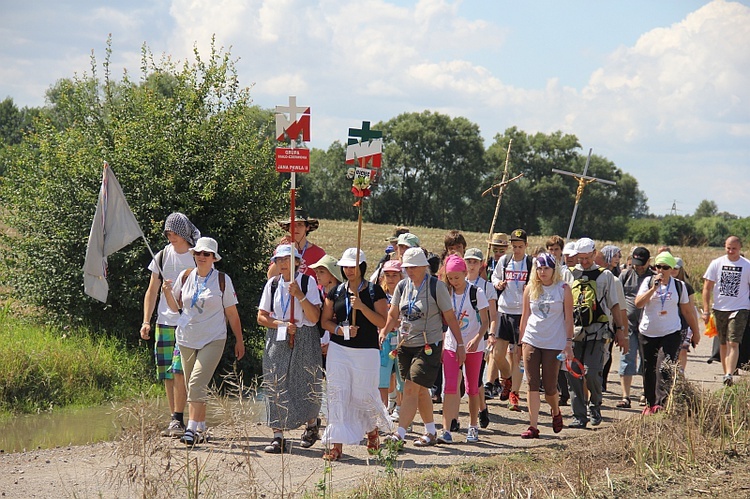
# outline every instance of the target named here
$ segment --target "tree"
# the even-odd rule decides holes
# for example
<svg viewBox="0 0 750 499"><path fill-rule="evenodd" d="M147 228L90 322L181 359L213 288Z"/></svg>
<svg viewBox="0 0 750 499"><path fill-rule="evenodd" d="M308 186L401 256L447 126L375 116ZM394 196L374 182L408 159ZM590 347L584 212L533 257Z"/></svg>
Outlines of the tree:
<svg viewBox="0 0 750 499"><path fill-rule="evenodd" d="M35 123L35 128L20 144L2 149L2 162L8 168L0 186L1 222L11 229L3 233L4 257L9 272L1 277L23 299L46 310L57 321L88 325L132 340L140 322L143 296L148 282L147 264L151 258L140 240L110 258L110 302L105 306L83 295L81 268L101 180L102 160L107 160L117 175L140 226L155 248L166 244L162 232L164 219L172 211L184 211L205 235L217 238L223 258L219 268L231 275L242 304L258 303L273 235L267 228L283 212L278 178L273 167L273 144L254 121L249 91L240 87L229 54L212 49L206 61L195 51L195 61L178 67L167 58L156 64L144 48L142 81L133 83L127 73L119 83L111 80L108 71L109 49L103 81L88 75L58 82L47 97L52 104ZM255 325L255 307L240 306L240 313L246 332ZM92 74L96 75L96 63L92 60Z"/></svg>
<svg viewBox="0 0 750 499"><path fill-rule="evenodd" d="M693 215L695 219L699 219L708 217L712 217L716 216L718 212L718 208L717 204L713 201L705 200L705 199L700 202Z"/></svg>
<svg viewBox="0 0 750 499"><path fill-rule="evenodd" d="M697 243L695 223L691 218L675 215L663 217L660 226L660 243L670 246L674 245L689 246Z"/></svg>
<svg viewBox="0 0 750 499"><path fill-rule="evenodd" d="M310 164L311 162L310 174L297 175L299 204L312 216L317 218L340 219L356 220L357 214L356 209L352 206L354 198L351 192L352 180L346 177L347 167L345 163L346 155L346 147L336 140L326 151L314 148L311 152Z"/></svg>

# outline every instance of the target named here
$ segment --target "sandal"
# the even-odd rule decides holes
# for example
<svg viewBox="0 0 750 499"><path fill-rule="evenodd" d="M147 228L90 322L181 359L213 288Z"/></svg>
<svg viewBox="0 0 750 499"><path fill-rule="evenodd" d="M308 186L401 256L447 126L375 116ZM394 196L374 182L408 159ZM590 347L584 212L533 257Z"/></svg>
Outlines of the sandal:
<svg viewBox="0 0 750 499"><path fill-rule="evenodd" d="M414 441L414 447L423 447L432 446L436 445L437 441L437 434L426 433Z"/></svg>
<svg viewBox="0 0 750 499"><path fill-rule="evenodd" d="M334 461L338 461L341 457L343 453L342 448L337 446L334 443L334 446L323 454L322 458L327 461L333 462Z"/></svg>
<svg viewBox="0 0 750 499"><path fill-rule="evenodd" d="M367 450L369 454L373 455L378 453L380 446L380 442L378 430L376 427L375 429L367 434Z"/></svg>
<svg viewBox="0 0 750 499"><path fill-rule="evenodd" d="M626 397L619 401L616 405L617 408L631 408L631 401L629 397Z"/></svg>

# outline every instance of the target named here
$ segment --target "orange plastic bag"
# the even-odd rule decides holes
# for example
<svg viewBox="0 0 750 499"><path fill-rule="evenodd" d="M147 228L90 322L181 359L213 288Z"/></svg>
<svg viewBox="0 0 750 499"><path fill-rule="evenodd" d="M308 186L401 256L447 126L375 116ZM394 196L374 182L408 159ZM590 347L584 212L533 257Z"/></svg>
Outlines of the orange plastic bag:
<svg viewBox="0 0 750 499"><path fill-rule="evenodd" d="M715 323L714 316L715 315L711 314L709 320L708 324L706 326L705 331L704 333L706 337L712 338L716 336L718 334Z"/></svg>

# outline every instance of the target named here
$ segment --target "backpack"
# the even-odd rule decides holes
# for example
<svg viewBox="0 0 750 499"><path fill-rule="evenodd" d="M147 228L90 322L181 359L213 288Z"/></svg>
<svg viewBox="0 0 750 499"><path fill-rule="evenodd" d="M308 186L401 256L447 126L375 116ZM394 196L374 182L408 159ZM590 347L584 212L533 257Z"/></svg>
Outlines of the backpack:
<svg viewBox="0 0 750 499"><path fill-rule="evenodd" d="M300 287L302 291L305 296L307 295L307 291L309 287L310 276L306 274L302 273L301 285ZM275 294L278 288L280 277L282 276L278 275L273 278L271 285L271 302L275 301ZM321 338L325 335L325 329L323 328L321 323L322 319L322 314L320 314L317 322L315 326Z"/></svg>
<svg viewBox="0 0 750 499"><path fill-rule="evenodd" d="M603 270L601 267L594 270L584 271L573 268L570 269L573 274L575 279L571 287L573 298L573 317L575 326L586 327L595 323L608 323L609 319L602 306L600 300L597 296L597 291L596 280L602 274Z"/></svg>
<svg viewBox="0 0 750 499"><path fill-rule="evenodd" d="M512 255L504 254L497 263L496 267L500 267L502 272L501 276L501 280L506 280L505 272L510 258L512 258ZM533 259L530 255L526 255L525 259L526 263L527 274L525 283L528 284L530 277L533 265ZM498 296L505 290L497 290ZM491 280L491 278L487 280Z"/></svg>
<svg viewBox="0 0 750 499"><path fill-rule="evenodd" d="M428 282L429 290L430 294L437 305L437 285L438 279L434 276L428 274L429 284ZM407 280L403 279L397 286L398 290L402 296L406 286Z"/></svg>

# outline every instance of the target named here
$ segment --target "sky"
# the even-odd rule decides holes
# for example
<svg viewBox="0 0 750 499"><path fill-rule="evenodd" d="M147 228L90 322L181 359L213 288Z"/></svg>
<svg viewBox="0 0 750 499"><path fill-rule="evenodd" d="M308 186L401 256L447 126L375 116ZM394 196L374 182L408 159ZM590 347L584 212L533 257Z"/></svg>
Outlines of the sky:
<svg viewBox="0 0 750 499"><path fill-rule="evenodd" d="M402 113L428 110L467 118L479 126L487 148L497 135L513 125L528 133L560 131L577 136L584 156L589 148L638 180L653 214L692 214L702 199L714 200L720 210L746 218L750 213L750 0L627 0L516 1L498 0L155 0L103 1L37 0L29 2L0 1L0 99L11 96L18 107L45 105L45 91L59 79L90 72L92 52L101 76L108 34L112 36L111 72L118 79L126 69L131 77L139 77L144 43L155 56L192 61L194 48L207 57L212 37L235 57L241 85L250 87L254 103L266 108L287 104L289 96L296 95L298 105L311 106L312 139L308 146L326 149L334 140L346 141L348 128L390 119Z"/></svg>

